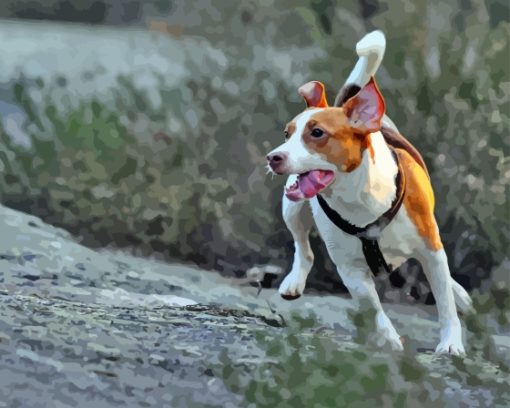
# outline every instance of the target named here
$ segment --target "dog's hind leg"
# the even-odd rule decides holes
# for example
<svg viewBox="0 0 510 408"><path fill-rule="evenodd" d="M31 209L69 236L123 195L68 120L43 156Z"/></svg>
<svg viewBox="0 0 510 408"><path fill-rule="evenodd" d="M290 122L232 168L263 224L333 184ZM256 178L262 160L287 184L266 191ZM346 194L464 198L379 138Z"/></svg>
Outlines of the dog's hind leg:
<svg viewBox="0 0 510 408"><path fill-rule="evenodd" d="M295 253L292 268L279 287L279 292L284 299L291 300L298 298L302 294L305 287L307 277L313 264L314 256L309 243L309 234L313 223L313 219L310 207L308 201L302 201L296 202L290 201L284 194L282 205L282 210L283 218L294 240ZM287 182L287 186L294 184L296 176L290 176Z"/></svg>
<svg viewBox="0 0 510 408"><path fill-rule="evenodd" d="M428 248L424 248L416 253L418 259L421 263L426 276L429 282L436 301L440 326L440 342L436 349L436 352L443 353L448 353L456 355L461 355L465 354L462 338L462 333L460 321L458 317L455 302L455 292L457 292L457 299L466 303L465 292L458 284L455 284L450 274L446 254L443 248L436 250L432 250Z"/></svg>

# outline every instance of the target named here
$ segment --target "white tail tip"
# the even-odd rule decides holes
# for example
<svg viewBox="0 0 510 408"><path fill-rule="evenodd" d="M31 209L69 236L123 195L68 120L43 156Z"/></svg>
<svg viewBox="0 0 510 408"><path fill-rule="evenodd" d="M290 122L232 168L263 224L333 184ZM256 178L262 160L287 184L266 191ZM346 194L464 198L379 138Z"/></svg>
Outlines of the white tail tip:
<svg viewBox="0 0 510 408"><path fill-rule="evenodd" d="M384 53L386 45L386 39L384 34L381 30L377 30L367 34L357 43L356 47L356 51L359 56L368 56L371 54L375 53L381 58Z"/></svg>

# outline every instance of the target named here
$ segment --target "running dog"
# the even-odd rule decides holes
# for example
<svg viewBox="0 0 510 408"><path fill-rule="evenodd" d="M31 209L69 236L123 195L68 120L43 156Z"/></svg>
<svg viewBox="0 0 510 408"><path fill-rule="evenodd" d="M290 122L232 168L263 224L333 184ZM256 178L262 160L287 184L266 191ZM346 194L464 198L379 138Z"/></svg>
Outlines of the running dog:
<svg viewBox="0 0 510 408"><path fill-rule="evenodd" d="M434 195L426 166L419 152L399 133L397 128L385 114L385 101L373 77L382 59L386 44L383 32L375 31L365 36L356 46L359 59L346 83L337 96L334 106L328 106L323 84L314 80L302 86L297 90L306 102L306 109L287 123L284 131L285 142L267 155L268 166L274 174L289 175L283 194L283 218L294 239L295 251L292 269L280 285L279 292L284 299L291 300L302 295L314 258L308 238L311 227L315 224L343 282L358 305L366 301L375 311L376 338L381 345L386 343L396 350L403 350L401 338L382 308L371 274L388 268L387 264L398 265L412 257L420 260L436 300L440 325L440 340L435 352L464 355L461 326L457 313L456 304L464 313L471 309L471 300L465 289L452 279L434 213Z"/></svg>

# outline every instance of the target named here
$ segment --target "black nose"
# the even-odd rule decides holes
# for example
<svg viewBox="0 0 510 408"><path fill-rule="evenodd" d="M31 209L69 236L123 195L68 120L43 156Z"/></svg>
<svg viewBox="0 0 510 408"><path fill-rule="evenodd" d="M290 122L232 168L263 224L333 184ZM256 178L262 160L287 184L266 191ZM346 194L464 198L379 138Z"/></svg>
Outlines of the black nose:
<svg viewBox="0 0 510 408"><path fill-rule="evenodd" d="M280 165L284 162L288 155L287 153L283 152L276 152L268 155L266 158L271 167L276 167Z"/></svg>

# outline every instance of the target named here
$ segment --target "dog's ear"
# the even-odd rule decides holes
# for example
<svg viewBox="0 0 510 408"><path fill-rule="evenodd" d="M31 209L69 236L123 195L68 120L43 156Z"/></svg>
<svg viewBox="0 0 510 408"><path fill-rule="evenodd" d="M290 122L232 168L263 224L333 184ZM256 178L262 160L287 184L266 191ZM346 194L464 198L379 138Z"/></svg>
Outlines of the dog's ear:
<svg viewBox="0 0 510 408"><path fill-rule="evenodd" d="M325 87L321 82L317 81L311 81L301 86L298 90L299 94L305 99L307 106L308 107L326 108L328 105L325 92Z"/></svg>
<svg viewBox="0 0 510 408"><path fill-rule="evenodd" d="M373 77L372 77L365 87L362 88L356 95L352 97L343 104L342 108L349 120L352 127L357 128L367 133L374 132L380 130L381 124L381 120L385 112L385 103L381 94Z"/></svg>

